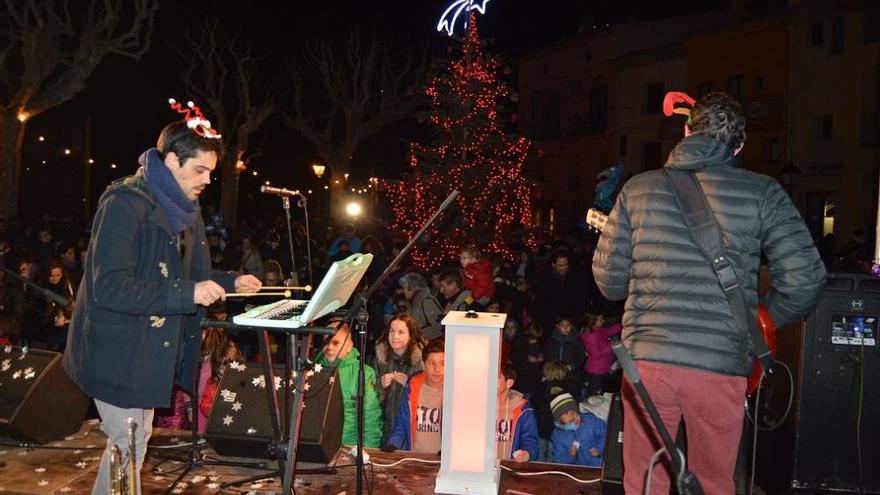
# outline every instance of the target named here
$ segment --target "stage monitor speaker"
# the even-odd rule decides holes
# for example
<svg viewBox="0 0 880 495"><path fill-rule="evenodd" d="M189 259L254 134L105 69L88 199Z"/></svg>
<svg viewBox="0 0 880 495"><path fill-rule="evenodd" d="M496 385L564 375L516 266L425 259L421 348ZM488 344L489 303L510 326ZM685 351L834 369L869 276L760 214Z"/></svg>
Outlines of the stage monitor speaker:
<svg viewBox="0 0 880 495"><path fill-rule="evenodd" d="M880 493L880 384L880 354L877 343L878 323L880 316L880 279L866 274L829 273L823 295L815 310L806 321L802 342L801 365L799 374L800 392L793 416L795 427L795 447L791 483L792 489L856 491Z"/></svg>
<svg viewBox="0 0 880 495"><path fill-rule="evenodd" d="M68 376L61 366L61 354L43 350L13 346L0 347L0 432L23 441L42 444L61 439L80 430L91 401Z"/></svg>
<svg viewBox="0 0 880 495"><path fill-rule="evenodd" d="M623 412L620 394L614 394L612 399L607 420L607 431L604 452L604 461L601 474L602 490L603 495L622 495L624 492L622 483L624 470L622 453L623 441Z"/></svg>
<svg viewBox="0 0 880 495"><path fill-rule="evenodd" d="M272 458L270 445L273 434L266 391L262 385L265 380L262 365L250 363L244 369L228 366L218 387L205 433L206 440L218 454L231 456L257 458ZM329 367L308 377L304 400L304 404L297 456L298 461L326 464L335 456L340 447L343 423L343 411L341 391L334 368ZM284 411L281 394L280 377L284 376L283 367L277 366L274 371L279 385L276 389L283 415ZM287 412L291 413L292 393L288 393ZM288 418L281 418L282 428L288 428Z"/></svg>

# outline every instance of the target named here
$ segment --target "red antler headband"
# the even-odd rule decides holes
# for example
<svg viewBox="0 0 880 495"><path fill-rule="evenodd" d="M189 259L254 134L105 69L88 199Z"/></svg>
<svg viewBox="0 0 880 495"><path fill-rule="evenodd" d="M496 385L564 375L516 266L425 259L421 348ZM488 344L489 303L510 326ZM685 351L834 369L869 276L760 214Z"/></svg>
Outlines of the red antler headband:
<svg viewBox="0 0 880 495"><path fill-rule="evenodd" d="M188 101L186 107L182 105L173 98L169 98L168 101L172 109L183 115L188 127L201 137L209 139L219 139L223 137L218 131L212 128L210 121L205 118L199 107L195 105L192 101Z"/></svg>
<svg viewBox="0 0 880 495"><path fill-rule="evenodd" d="M685 115L687 118L687 124L692 125L691 110L695 103L694 99L685 93L681 92L669 92L664 96L663 107L663 112L666 117L676 114ZM675 105L679 103L679 107Z"/></svg>

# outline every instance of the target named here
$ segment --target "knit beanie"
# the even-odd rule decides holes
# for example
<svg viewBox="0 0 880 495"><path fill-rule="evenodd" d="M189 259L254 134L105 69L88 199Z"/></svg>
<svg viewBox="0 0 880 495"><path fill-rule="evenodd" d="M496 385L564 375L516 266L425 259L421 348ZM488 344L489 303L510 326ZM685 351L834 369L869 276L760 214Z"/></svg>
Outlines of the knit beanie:
<svg viewBox="0 0 880 495"><path fill-rule="evenodd" d="M550 405L553 416L556 421L560 421L560 417L564 414L570 411L577 411L579 410L577 402L574 399L570 393L563 393L553 398Z"/></svg>

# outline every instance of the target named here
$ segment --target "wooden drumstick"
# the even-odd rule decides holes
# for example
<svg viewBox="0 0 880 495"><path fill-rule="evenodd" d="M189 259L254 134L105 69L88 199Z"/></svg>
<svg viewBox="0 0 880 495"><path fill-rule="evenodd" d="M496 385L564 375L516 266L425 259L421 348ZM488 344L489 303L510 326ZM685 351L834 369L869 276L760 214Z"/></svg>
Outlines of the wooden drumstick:
<svg viewBox="0 0 880 495"><path fill-rule="evenodd" d="M231 293L225 294L227 298L251 297L258 296L283 296L283 298L290 298L292 294L291 290L286 290L283 292L265 292L243 293Z"/></svg>
<svg viewBox="0 0 880 495"><path fill-rule="evenodd" d="M312 285L306 285L304 286L263 286L260 290L302 290L308 292L312 290Z"/></svg>

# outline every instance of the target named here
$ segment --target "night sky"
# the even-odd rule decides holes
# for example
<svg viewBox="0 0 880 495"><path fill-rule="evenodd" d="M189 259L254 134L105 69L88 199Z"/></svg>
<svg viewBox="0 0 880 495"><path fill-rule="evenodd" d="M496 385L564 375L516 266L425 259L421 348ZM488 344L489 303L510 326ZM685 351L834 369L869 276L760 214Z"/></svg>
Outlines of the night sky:
<svg viewBox="0 0 880 495"><path fill-rule="evenodd" d="M118 163L120 168L95 175L94 188L100 192L108 179L133 172L136 158L146 147L153 145L161 127L176 117L167 106L167 98L189 99L178 79L185 62L170 48L175 45L185 51L184 32L187 28L196 34L204 20L218 19L225 36L236 34L253 45L254 53L266 56L257 74L264 84L282 87L290 82L288 68L299 63L303 43L320 39L343 46L349 29L357 28L365 32L376 31L389 42L393 53L409 46L426 48L431 53L441 53L447 40L434 29L449 0L362 2L293 2L161 1L151 47L139 62L117 56L108 56L93 74L86 90L69 102L53 110L75 119L87 112L92 117L92 153L99 164ZM671 7L652 2L558 0L553 2L493 0L488 3L486 15L479 17L481 37L490 39L490 49L515 65L517 57L569 38L585 27L634 20L642 20L726 6L724 1L677 2ZM255 190L267 179L277 186L300 187L311 178L309 164L318 158L310 144L284 125L281 117L273 118L251 142L264 140L263 155L249 164L261 172L258 178L242 176L242 191ZM373 174L383 177L395 175L404 168L406 141L421 138L413 134L411 122L393 127L360 146L352 164L353 175L365 178Z"/></svg>

